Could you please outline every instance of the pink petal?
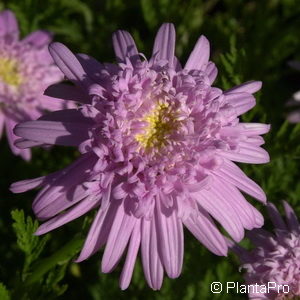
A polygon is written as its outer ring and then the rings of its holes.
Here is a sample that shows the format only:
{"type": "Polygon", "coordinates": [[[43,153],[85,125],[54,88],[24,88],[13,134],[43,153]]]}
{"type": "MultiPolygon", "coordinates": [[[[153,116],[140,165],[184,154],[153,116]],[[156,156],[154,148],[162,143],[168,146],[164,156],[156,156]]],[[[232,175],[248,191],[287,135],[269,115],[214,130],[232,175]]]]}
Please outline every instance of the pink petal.
{"type": "Polygon", "coordinates": [[[210,84],[212,84],[216,78],[218,73],[218,70],[213,62],[208,62],[205,72],[207,75],[209,79],[210,84]]]}
{"type": "Polygon", "coordinates": [[[116,265],[121,257],[128,243],[131,234],[137,219],[133,215],[129,215],[125,210],[123,202],[119,207],[115,216],[113,224],[110,231],[105,249],[102,260],[101,268],[103,273],[107,273],[112,271],[112,270],[116,265]]]}
{"type": "Polygon", "coordinates": [[[91,118],[87,117],[83,114],[81,109],[64,109],[66,110],[62,110],[49,113],[42,116],[38,119],[38,120],[58,122],[66,122],[75,123],[77,122],[82,123],[86,123],[91,125],[95,125],[95,121],[91,118]]]}
{"type": "Polygon", "coordinates": [[[248,93],[252,94],[256,92],[261,89],[262,85],[262,82],[260,81],[249,81],[234,87],[226,91],[225,94],[230,93],[228,92],[241,93],[248,93]]]}
{"type": "Polygon", "coordinates": [[[43,176],[36,178],[19,181],[14,183],[10,186],[10,190],[14,193],[21,193],[50,183],[54,180],[60,175],[60,171],[59,171],[48,174],[47,176],[43,176]]]}
{"type": "Polygon", "coordinates": [[[195,200],[199,203],[199,205],[205,209],[213,218],[217,220],[232,237],[235,241],[239,242],[244,236],[244,228],[236,212],[229,204],[227,199],[222,195],[218,193],[215,189],[214,185],[212,183],[210,190],[203,190],[196,193],[194,195],[195,200]]]}
{"type": "Polygon", "coordinates": [[[95,82],[100,83],[105,82],[105,75],[103,78],[103,72],[106,73],[109,71],[110,75],[115,74],[117,73],[118,69],[118,65],[105,63],[103,64],[99,62],[94,58],[88,55],[79,53],[81,54],[75,54],[83,68],[90,78],[94,80],[95,82]]]}
{"type": "Polygon", "coordinates": [[[247,231],[247,236],[251,241],[254,245],[259,246],[257,247],[262,246],[267,247],[271,249],[274,249],[274,246],[272,242],[274,236],[269,232],[261,228],[257,229],[254,229],[248,232],[247,231]]]}
{"type": "Polygon", "coordinates": [[[43,30],[39,30],[34,32],[33,32],[27,36],[22,40],[22,43],[27,43],[31,44],[36,47],[42,47],[47,45],[51,42],[52,38],[53,35],[49,32],[43,30]]]}
{"type": "Polygon", "coordinates": [[[227,256],[227,246],[223,236],[219,231],[210,216],[200,207],[196,215],[191,214],[189,218],[183,220],[184,224],[193,235],[207,248],[212,252],[217,255],[222,256],[227,256]]]}
{"type": "Polygon", "coordinates": [[[268,213],[274,226],[277,229],[288,230],[286,225],[283,219],[280,214],[275,205],[269,202],[267,205],[268,213]]]}
{"type": "Polygon", "coordinates": [[[93,168],[95,164],[98,159],[95,155],[90,153],[84,154],[78,159],[73,163],[64,169],[60,171],[58,171],[55,177],[50,183],[46,185],[44,189],[40,191],[36,198],[34,199],[33,206],[34,211],[38,218],[42,218],[43,219],[48,218],[54,215],[60,211],[74,204],[73,199],[78,201],[83,198],[79,198],[84,194],[81,189],[76,189],[77,186],[86,180],[89,171],[93,168]],[[77,196],[76,200],[73,196],[77,196]],[[52,204],[56,206],[52,207],[52,204]]]}
{"type": "Polygon", "coordinates": [[[183,247],[184,243],[183,234],[183,228],[181,220],[178,218],[176,210],[173,208],[167,209],[161,204],[159,199],[157,199],[155,215],[156,217],[156,223],[158,235],[159,244],[158,244],[162,259],[163,264],[167,273],[170,278],[176,278],[180,275],[182,267],[183,257],[183,247]]]}
{"type": "Polygon", "coordinates": [[[5,116],[0,110],[0,140],[1,138],[2,137],[5,123],[5,116]]]}
{"type": "Polygon", "coordinates": [[[22,137],[26,139],[47,144],[53,144],[69,146],[77,146],[89,138],[89,133],[90,124],[83,123],[63,122],[51,121],[38,120],[34,121],[29,121],[18,124],[14,129],[14,133],[18,136],[22,137]]]}
{"type": "Polygon", "coordinates": [[[94,83],[88,78],[86,73],[76,57],[67,47],[60,43],[56,42],[49,45],[49,51],[55,62],[60,69],[66,76],[70,80],[78,84],[83,86],[83,88],[88,87],[94,83]]]}
{"type": "Polygon", "coordinates": [[[44,181],[46,177],[47,176],[43,176],[37,178],[25,180],[19,181],[14,183],[10,186],[10,190],[14,193],[22,193],[40,186],[44,181]]]}
{"type": "Polygon", "coordinates": [[[244,228],[249,230],[263,226],[263,218],[261,214],[251,205],[248,202],[239,191],[238,189],[230,184],[226,183],[220,179],[214,178],[215,183],[214,187],[219,193],[224,195],[224,199],[226,198],[228,202],[236,212],[236,213],[240,220],[244,228]],[[256,211],[256,214],[253,213],[256,211]]]}
{"type": "Polygon", "coordinates": [[[15,16],[13,12],[9,10],[5,10],[0,13],[0,35],[1,37],[6,36],[10,36],[14,42],[15,41],[18,40],[19,34],[18,24],[15,16]]]}
{"type": "Polygon", "coordinates": [[[209,42],[205,36],[201,35],[196,44],[192,52],[189,57],[184,69],[189,70],[194,70],[192,69],[198,70],[202,70],[207,64],[209,59],[210,53],[210,47],[209,42]]]}
{"type": "Polygon", "coordinates": [[[287,119],[289,122],[294,123],[299,123],[300,121],[300,110],[296,110],[288,114],[287,119]]]}
{"type": "MultiPolygon", "coordinates": [[[[89,257],[99,250],[107,241],[112,225],[113,224],[118,207],[121,205],[121,201],[118,203],[114,202],[109,205],[103,206],[103,198],[102,199],[102,205],[97,214],[93,222],[86,239],[83,247],[79,256],[76,260],[76,262],[80,262],[87,259],[89,257]]],[[[104,194],[103,197],[109,196],[104,194]]]]}
{"type": "Polygon", "coordinates": [[[266,133],[269,132],[270,128],[270,125],[261,123],[240,123],[239,126],[241,129],[242,134],[249,136],[261,135],[266,133]]]}
{"type": "Polygon", "coordinates": [[[232,184],[241,190],[248,194],[265,203],[266,201],[266,196],[263,190],[257,184],[244,174],[244,172],[236,165],[230,161],[226,159],[224,159],[222,166],[214,172],[215,175],[220,176],[223,180],[228,182],[232,184]]]}
{"type": "Polygon", "coordinates": [[[6,126],[6,134],[8,142],[12,151],[15,155],[20,155],[24,160],[29,161],[31,158],[31,153],[29,149],[21,149],[17,148],[14,144],[18,137],[13,133],[13,129],[17,123],[13,120],[7,117],[6,118],[5,122],[6,126]]]}
{"type": "Polygon", "coordinates": [[[180,72],[182,69],[182,67],[180,61],[176,58],[178,57],[174,56],[173,63],[173,68],[174,68],[176,72],[180,72]]]}
{"type": "Polygon", "coordinates": [[[120,278],[120,286],[122,290],[126,290],[129,285],[132,277],[133,271],[137,256],[140,245],[141,237],[141,224],[140,220],[137,220],[132,233],[129,245],[125,262],[120,278]]]}
{"type": "Polygon", "coordinates": [[[40,226],[35,233],[35,235],[40,235],[44,234],[65,224],[83,215],[95,207],[99,203],[99,199],[91,195],[91,196],[82,201],[77,205],[73,207],[67,211],[51,219],[45,223],[40,226]]]}
{"type": "Polygon", "coordinates": [[[221,156],[230,160],[238,162],[249,163],[257,164],[266,163],[270,161],[269,155],[267,151],[266,151],[262,148],[252,144],[244,142],[240,142],[238,151],[229,151],[221,150],[220,152],[221,156]]]}
{"type": "Polygon", "coordinates": [[[153,217],[150,221],[143,218],[142,221],[142,240],[141,242],[142,260],[145,277],[150,287],[154,290],[159,290],[161,287],[163,279],[163,266],[160,258],[158,252],[158,243],[156,230],[155,225],[155,221],[153,217]]]}
{"type": "Polygon", "coordinates": [[[235,108],[237,116],[241,115],[248,111],[254,107],[256,103],[255,99],[251,94],[247,93],[239,93],[233,92],[235,93],[226,93],[225,96],[226,101],[227,101],[235,108]]]}
{"type": "Polygon", "coordinates": [[[22,139],[17,139],[15,142],[15,146],[20,149],[24,149],[34,147],[40,146],[44,146],[47,145],[41,142],[29,141],[25,139],[21,138],[22,139]]]}
{"type": "MultiPolygon", "coordinates": [[[[46,202],[44,206],[41,205],[41,202],[37,204],[34,204],[33,209],[37,217],[41,220],[45,220],[51,218],[56,215],[68,208],[81,201],[85,198],[90,195],[89,191],[81,185],[77,185],[66,188],[65,190],[62,189],[60,193],[58,193],[50,200],[46,202]]],[[[101,197],[95,193],[94,197],[99,199],[101,197]]]]}
{"type": "Polygon", "coordinates": [[[130,58],[138,55],[138,51],[136,47],[135,43],[132,37],[127,31],[119,30],[118,31],[114,33],[112,38],[113,42],[113,45],[116,57],[119,62],[121,62],[125,61],[126,57],[130,58]]]}
{"type": "Polygon", "coordinates": [[[50,97],[46,95],[41,95],[40,98],[41,104],[41,108],[45,110],[46,111],[54,111],[66,109],[76,108],[76,103],[72,101],[74,100],[66,101],[62,99],[50,97]]]}
{"type": "Polygon", "coordinates": [[[290,205],[285,201],[283,201],[284,209],[285,209],[286,219],[288,225],[290,229],[290,230],[294,230],[298,232],[300,232],[300,225],[297,217],[294,211],[290,205]]]}
{"type": "Polygon", "coordinates": [[[89,103],[90,101],[89,96],[79,87],[66,84],[62,83],[58,83],[50,86],[45,90],[44,94],[51,97],[65,100],[69,100],[78,102],[83,103],[89,103]]]}
{"type": "Polygon", "coordinates": [[[160,60],[166,60],[169,62],[169,66],[173,66],[174,61],[175,47],[175,43],[176,35],[174,25],[170,23],[164,23],[160,28],[156,36],[152,53],[152,57],[156,57],[154,59],[155,61],[160,60]]]}

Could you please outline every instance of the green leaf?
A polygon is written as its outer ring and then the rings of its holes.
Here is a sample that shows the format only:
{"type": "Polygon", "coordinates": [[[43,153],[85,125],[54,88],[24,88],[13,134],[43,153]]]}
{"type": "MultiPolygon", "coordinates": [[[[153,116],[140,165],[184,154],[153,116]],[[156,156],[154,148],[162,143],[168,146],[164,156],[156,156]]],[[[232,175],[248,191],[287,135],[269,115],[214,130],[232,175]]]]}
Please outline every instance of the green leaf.
{"type": "Polygon", "coordinates": [[[58,264],[60,264],[66,262],[76,254],[78,253],[78,252],[81,248],[84,240],[80,237],[78,237],[70,241],[63,247],[55,253],[49,257],[41,260],[37,262],[38,263],[34,266],[31,274],[26,282],[26,284],[31,284],[38,281],[50,270],[58,264]]]}
{"type": "Polygon", "coordinates": [[[13,220],[14,220],[13,227],[17,236],[17,243],[19,247],[25,254],[25,260],[22,275],[22,279],[25,280],[28,274],[31,264],[37,259],[44,248],[50,236],[45,236],[42,238],[34,235],[34,234],[38,227],[38,222],[33,220],[29,215],[25,220],[24,210],[13,210],[11,213],[13,220]]]}
{"type": "Polygon", "coordinates": [[[0,299],[3,300],[9,300],[11,299],[9,291],[7,290],[3,283],[0,282],[0,299]]]}

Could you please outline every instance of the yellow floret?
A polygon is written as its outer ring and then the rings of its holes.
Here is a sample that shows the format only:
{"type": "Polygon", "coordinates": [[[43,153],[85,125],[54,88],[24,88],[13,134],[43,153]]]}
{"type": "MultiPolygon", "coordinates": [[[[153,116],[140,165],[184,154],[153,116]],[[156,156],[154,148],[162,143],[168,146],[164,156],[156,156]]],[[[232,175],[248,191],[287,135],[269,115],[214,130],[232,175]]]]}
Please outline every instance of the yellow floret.
{"type": "Polygon", "coordinates": [[[15,87],[20,85],[23,81],[23,79],[19,72],[18,62],[16,60],[7,58],[5,57],[0,57],[0,80],[4,81],[7,84],[15,87]]]}
{"type": "Polygon", "coordinates": [[[147,124],[142,133],[136,135],[136,139],[144,149],[148,150],[151,148],[160,148],[164,146],[167,142],[166,137],[173,130],[178,126],[178,121],[176,117],[176,113],[172,112],[170,108],[168,103],[158,102],[156,106],[141,120],[147,122],[147,124]]]}

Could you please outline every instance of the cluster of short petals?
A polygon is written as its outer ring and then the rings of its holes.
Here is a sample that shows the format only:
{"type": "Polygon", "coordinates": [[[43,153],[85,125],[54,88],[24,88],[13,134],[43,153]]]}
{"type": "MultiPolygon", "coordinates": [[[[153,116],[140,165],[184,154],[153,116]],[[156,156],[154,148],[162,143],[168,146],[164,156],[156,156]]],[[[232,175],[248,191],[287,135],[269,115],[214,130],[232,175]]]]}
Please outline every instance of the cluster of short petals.
{"type": "Polygon", "coordinates": [[[56,83],[63,79],[63,74],[54,64],[48,50],[48,45],[51,40],[51,36],[48,32],[39,30],[32,33],[23,39],[19,41],[19,31],[17,22],[13,12],[6,10],[0,13],[0,137],[5,126],[6,129],[6,135],[12,151],[15,155],[21,155],[24,159],[29,160],[31,155],[29,149],[20,149],[13,144],[17,138],[13,133],[13,129],[16,124],[23,121],[34,120],[41,116],[46,111],[51,111],[61,109],[67,107],[66,103],[43,95],[44,91],[48,85],[56,83]]]}
{"type": "Polygon", "coordinates": [[[42,117],[38,120],[19,124],[15,129],[15,134],[21,137],[17,144],[25,147],[47,144],[77,146],[81,154],[80,158],[66,168],[50,175],[13,184],[13,192],[22,192],[37,187],[43,187],[33,203],[33,209],[38,218],[47,221],[38,228],[37,234],[44,234],[96,208],[98,212],[92,224],[78,261],[86,259],[105,245],[102,263],[102,272],[110,272],[116,267],[126,249],[127,253],[120,281],[121,288],[125,289],[129,285],[137,255],[140,248],[145,277],[150,287],[157,290],[161,287],[165,271],[170,278],[177,278],[181,273],[184,249],[183,225],[201,242],[216,255],[227,255],[227,243],[214,221],[219,223],[236,242],[244,237],[244,229],[260,228],[263,223],[262,215],[243,197],[244,192],[263,202],[267,200],[261,188],[244,174],[234,162],[253,163],[266,163],[270,158],[261,145],[265,142],[260,135],[269,131],[269,125],[254,123],[241,123],[239,116],[255,106],[255,99],[252,94],[261,88],[261,82],[248,82],[225,92],[211,86],[217,75],[215,64],[209,61],[209,42],[204,36],[200,37],[183,68],[175,56],[175,30],[173,24],[163,24],[155,39],[152,57],[148,60],[138,51],[130,33],[118,30],[113,36],[113,44],[117,59],[117,64],[100,63],[88,55],[74,54],[62,44],[56,42],[50,46],[50,52],[55,62],[73,85],[63,83],[51,86],[45,91],[48,96],[80,102],[81,106],[77,109],[61,110],[42,117]]]}
{"type": "Polygon", "coordinates": [[[247,234],[255,246],[255,248],[249,252],[242,248],[235,245],[233,250],[239,254],[242,264],[241,269],[245,269],[245,280],[248,285],[257,285],[261,287],[267,287],[268,283],[272,283],[271,288],[267,289],[259,289],[249,292],[249,299],[270,299],[274,300],[285,299],[297,299],[300,295],[300,225],[296,216],[293,210],[288,203],[284,201],[284,206],[286,217],[286,223],[283,219],[275,206],[269,202],[268,206],[269,214],[273,223],[275,228],[273,233],[260,229],[255,229],[247,234]]]}

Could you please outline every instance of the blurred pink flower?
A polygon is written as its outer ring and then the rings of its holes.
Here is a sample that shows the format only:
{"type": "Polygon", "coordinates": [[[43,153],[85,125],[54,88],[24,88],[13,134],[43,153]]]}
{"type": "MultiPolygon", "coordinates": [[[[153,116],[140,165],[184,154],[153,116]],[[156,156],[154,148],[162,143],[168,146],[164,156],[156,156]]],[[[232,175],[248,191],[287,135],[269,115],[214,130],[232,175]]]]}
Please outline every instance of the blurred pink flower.
{"type": "Polygon", "coordinates": [[[201,35],[183,69],[175,56],[175,30],[173,24],[164,24],[159,30],[154,43],[153,54],[149,61],[138,51],[130,33],[118,30],[112,37],[118,64],[102,64],[87,55],[75,55],[62,44],[55,43],[50,46],[50,51],[56,63],[74,85],[59,84],[49,87],[45,93],[57,97],[76,100],[82,103],[79,109],[57,111],[34,121],[22,123],[15,128],[15,134],[23,138],[17,143],[22,146],[35,146],[42,143],[77,146],[82,154],[80,158],[67,168],[47,176],[12,184],[12,191],[17,193],[38,187],[43,187],[32,206],[38,218],[47,221],[38,229],[37,234],[44,234],[96,208],[98,212],[91,227],[78,261],[84,260],[106,245],[102,261],[102,272],[112,272],[127,248],[127,255],[120,281],[121,289],[127,288],[130,282],[136,258],[140,247],[145,276],[150,287],[156,290],[161,288],[164,271],[170,278],[177,278],[181,273],[184,250],[183,224],[209,250],[218,255],[227,255],[227,243],[212,219],[218,221],[237,242],[244,237],[244,230],[262,226],[263,219],[260,213],[244,199],[241,190],[263,202],[267,200],[261,188],[244,174],[233,162],[254,163],[265,163],[269,161],[268,153],[260,147],[265,142],[260,135],[269,131],[269,125],[254,123],[240,123],[239,116],[255,106],[255,98],[251,95],[261,88],[261,82],[248,82],[224,92],[211,86],[218,73],[215,64],[209,61],[210,49],[208,40],[201,35]]]}
{"type": "Polygon", "coordinates": [[[263,229],[255,229],[247,234],[250,239],[256,248],[248,252],[243,248],[237,245],[233,245],[233,251],[238,254],[242,262],[241,269],[245,270],[245,278],[247,286],[257,284],[260,286],[268,286],[268,282],[272,282],[273,288],[263,292],[263,288],[255,290],[250,290],[249,299],[270,299],[274,300],[285,299],[295,299],[300,296],[300,226],[296,214],[286,201],[283,202],[286,218],[285,222],[274,205],[269,202],[268,207],[269,215],[274,226],[274,234],[263,229]]]}
{"type": "MultiPolygon", "coordinates": [[[[287,120],[292,123],[299,123],[300,121],[300,108],[299,110],[300,102],[300,90],[299,90],[292,95],[291,99],[288,100],[286,104],[287,107],[291,107],[295,108],[287,115],[287,120]]],[[[298,61],[290,61],[289,64],[289,66],[296,70],[300,71],[300,62],[298,61]]]]}
{"type": "Polygon", "coordinates": [[[22,121],[33,120],[41,116],[42,112],[56,110],[66,108],[66,101],[64,104],[61,100],[42,95],[46,87],[63,79],[63,75],[59,69],[53,64],[53,60],[48,51],[48,45],[51,40],[51,36],[48,32],[42,31],[37,31],[32,33],[22,40],[19,40],[19,31],[17,22],[13,12],[6,10],[0,13],[0,138],[2,134],[4,126],[6,127],[6,135],[11,149],[14,154],[22,156],[24,159],[29,160],[31,156],[30,149],[20,149],[14,145],[16,137],[13,132],[14,125],[22,121]]]}

